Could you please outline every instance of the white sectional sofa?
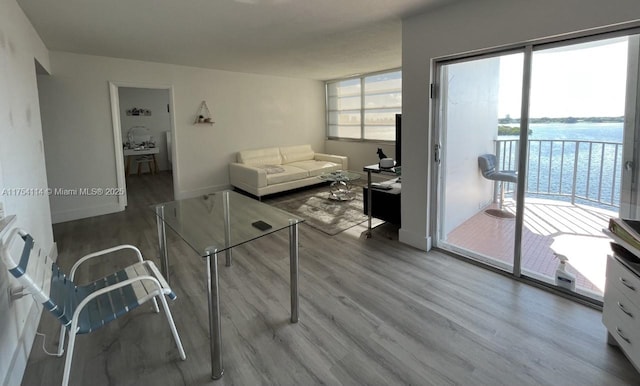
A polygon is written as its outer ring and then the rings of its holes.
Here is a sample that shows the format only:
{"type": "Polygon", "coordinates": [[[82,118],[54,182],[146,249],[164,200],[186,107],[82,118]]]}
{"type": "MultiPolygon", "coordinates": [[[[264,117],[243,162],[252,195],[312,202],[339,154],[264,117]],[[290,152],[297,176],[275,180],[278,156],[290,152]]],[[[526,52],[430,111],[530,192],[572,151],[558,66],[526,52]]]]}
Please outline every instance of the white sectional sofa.
{"type": "Polygon", "coordinates": [[[239,151],[236,162],[230,164],[230,184],[235,187],[258,197],[323,182],[318,176],[324,173],[339,170],[348,170],[348,158],[343,156],[315,153],[310,145],[301,145],[297,146],[279,147],[239,151]]]}

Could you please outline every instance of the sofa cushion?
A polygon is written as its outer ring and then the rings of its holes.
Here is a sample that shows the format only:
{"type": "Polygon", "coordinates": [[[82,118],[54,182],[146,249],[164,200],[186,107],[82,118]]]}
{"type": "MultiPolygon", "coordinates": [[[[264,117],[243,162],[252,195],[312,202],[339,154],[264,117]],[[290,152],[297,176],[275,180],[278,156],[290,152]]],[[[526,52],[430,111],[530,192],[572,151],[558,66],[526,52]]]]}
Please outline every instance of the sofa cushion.
{"type": "Polygon", "coordinates": [[[280,149],[280,153],[282,157],[282,163],[289,163],[299,161],[309,160],[313,160],[315,154],[313,150],[310,145],[299,145],[295,146],[281,147],[280,149]]]}
{"type": "Polygon", "coordinates": [[[240,163],[251,166],[276,165],[280,165],[282,163],[282,159],[279,148],[264,148],[262,149],[246,150],[238,152],[237,157],[237,162],[240,163]]]}
{"type": "Polygon", "coordinates": [[[276,174],[281,173],[287,171],[279,165],[260,165],[254,167],[259,168],[265,170],[266,174],[276,174]]]}
{"type": "Polygon", "coordinates": [[[309,176],[318,176],[325,173],[342,169],[341,168],[341,164],[337,164],[333,162],[327,161],[323,161],[308,160],[304,161],[300,161],[289,163],[286,165],[294,166],[298,168],[306,170],[309,172],[309,176]]]}
{"type": "Polygon", "coordinates": [[[267,174],[267,185],[271,185],[276,184],[293,181],[309,177],[309,172],[306,170],[286,164],[279,165],[286,171],[279,173],[267,174]]]}

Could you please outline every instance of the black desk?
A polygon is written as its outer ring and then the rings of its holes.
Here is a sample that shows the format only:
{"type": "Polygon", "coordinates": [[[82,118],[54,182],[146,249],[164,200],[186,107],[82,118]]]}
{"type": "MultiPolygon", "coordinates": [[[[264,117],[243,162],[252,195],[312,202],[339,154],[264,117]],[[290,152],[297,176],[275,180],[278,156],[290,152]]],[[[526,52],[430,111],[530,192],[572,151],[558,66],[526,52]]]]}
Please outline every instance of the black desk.
{"type": "MultiPolygon", "coordinates": [[[[372,173],[381,174],[379,175],[397,176],[400,170],[400,166],[397,168],[380,168],[378,163],[373,165],[366,166],[362,169],[367,172],[367,189],[365,190],[364,201],[372,204],[366,206],[366,213],[368,216],[368,222],[367,237],[371,238],[372,219],[373,213],[377,209],[371,209],[385,204],[376,204],[372,197],[373,195],[372,182],[371,177],[372,173]]],[[[400,210],[400,192],[397,195],[398,214],[400,210]]],[[[391,195],[387,196],[381,196],[386,197],[391,201],[391,195]]]]}
{"type": "MultiPolygon", "coordinates": [[[[388,190],[383,190],[373,187],[371,193],[371,202],[374,203],[371,213],[372,217],[380,219],[393,224],[400,225],[401,223],[401,184],[395,182],[395,179],[384,182],[382,184],[389,184],[393,188],[388,190]]],[[[368,187],[364,186],[363,191],[364,203],[363,212],[368,215],[368,187]]]]}

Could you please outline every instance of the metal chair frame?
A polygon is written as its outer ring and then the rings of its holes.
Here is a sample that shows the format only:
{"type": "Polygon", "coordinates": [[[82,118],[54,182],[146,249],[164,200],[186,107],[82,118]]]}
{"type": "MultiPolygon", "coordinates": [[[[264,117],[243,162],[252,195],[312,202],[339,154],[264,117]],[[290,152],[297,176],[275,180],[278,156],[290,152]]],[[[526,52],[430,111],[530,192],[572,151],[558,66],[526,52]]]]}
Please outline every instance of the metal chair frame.
{"type": "Polygon", "coordinates": [[[142,254],[137,247],[130,245],[121,245],[89,254],[78,260],[73,266],[68,278],[59,268],[37,245],[31,236],[22,229],[13,228],[4,242],[0,239],[0,254],[10,273],[28,290],[35,300],[49,310],[61,323],[60,336],[57,354],[60,358],[64,352],[64,343],[67,330],[69,334],[62,386],[68,386],[76,336],[79,334],[88,333],[118,318],[148,301],[152,300],[155,312],[159,312],[156,298],[160,299],[181,359],[185,360],[186,356],[165,296],[173,300],[177,297],[153,262],[142,258],[142,254]],[[91,259],[125,249],[134,250],[138,261],[122,270],[82,286],[78,286],[73,281],[78,268],[91,259]],[[20,258],[16,259],[10,251],[14,242],[21,238],[24,244],[20,258]]]}
{"type": "Polygon", "coordinates": [[[510,170],[497,170],[497,162],[495,154],[485,154],[478,157],[478,165],[484,178],[497,182],[499,186],[500,197],[499,202],[499,209],[502,211],[504,199],[504,182],[517,183],[517,172],[510,170]]]}

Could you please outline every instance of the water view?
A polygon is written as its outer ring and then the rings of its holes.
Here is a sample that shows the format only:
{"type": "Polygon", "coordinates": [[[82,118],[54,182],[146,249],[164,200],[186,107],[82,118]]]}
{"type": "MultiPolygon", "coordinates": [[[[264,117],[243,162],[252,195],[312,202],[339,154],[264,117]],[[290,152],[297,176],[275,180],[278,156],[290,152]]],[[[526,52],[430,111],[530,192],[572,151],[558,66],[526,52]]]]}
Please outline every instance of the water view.
{"type": "MultiPolygon", "coordinates": [[[[527,192],[529,197],[550,196],[556,199],[576,202],[609,209],[619,207],[623,129],[623,122],[608,122],[598,123],[590,122],[560,123],[530,123],[527,192]]],[[[498,137],[501,159],[506,159],[513,169],[515,165],[515,155],[517,136],[504,135],[498,137]]]]}
{"type": "MultiPolygon", "coordinates": [[[[570,140],[608,142],[613,142],[622,143],[623,135],[623,122],[617,122],[592,123],[588,122],[578,122],[576,123],[534,123],[529,125],[531,132],[529,139],[534,140],[570,140]]],[[[518,136],[510,135],[499,135],[499,140],[507,139],[511,140],[518,139],[518,136]]]]}
{"type": "Polygon", "coordinates": [[[530,124],[531,134],[529,139],[536,140],[572,140],[622,143],[623,135],[623,122],[594,123],[579,122],[577,123],[546,123],[530,124]]]}

